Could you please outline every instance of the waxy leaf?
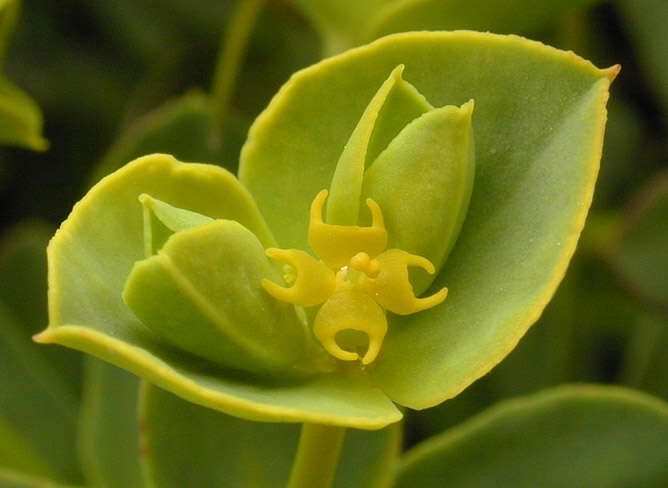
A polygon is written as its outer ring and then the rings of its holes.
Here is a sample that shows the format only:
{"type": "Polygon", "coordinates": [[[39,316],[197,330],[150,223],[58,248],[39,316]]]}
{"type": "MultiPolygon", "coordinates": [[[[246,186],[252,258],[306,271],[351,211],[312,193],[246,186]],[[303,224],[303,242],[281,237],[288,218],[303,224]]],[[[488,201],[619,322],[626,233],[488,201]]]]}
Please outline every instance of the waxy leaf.
{"type": "Polygon", "coordinates": [[[276,372],[287,369],[303,356],[305,345],[305,332],[292,307],[275,300],[260,286],[263,279],[281,281],[281,275],[265,255],[263,245],[250,231],[237,222],[226,220],[220,220],[173,234],[155,256],[135,263],[124,289],[123,298],[125,302],[145,326],[174,346],[227,367],[255,372],[276,372]]]}
{"type": "MultiPolygon", "coordinates": [[[[0,75],[0,144],[14,145],[38,151],[45,150],[48,146],[48,141],[42,137],[42,127],[43,123],[41,111],[37,105],[27,94],[0,75]]],[[[11,35],[18,17],[20,9],[20,0],[1,0],[0,5],[0,66],[4,59],[11,35]]]]}
{"type": "Polygon", "coordinates": [[[331,55],[388,34],[407,31],[467,29],[500,33],[531,35],[542,34],[566,15],[577,9],[581,9],[594,4],[596,0],[564,0],[557,2],[549,0],[513,0],[501,2],[494,0],[478,0],[474,2],[459,0],[357,0],[353,2],[338,0],[294,0],[311,21],[322,39],[324,55],[331,55]]]}
{"type": "Polygon", "coordinates": [[[122,290],[135,262],[144,259],[143,209],[138,197],[144,193],[174,206],[214,218],[234,220],[254,233],[265,248],[275,245],[272,237],[250,196],[228,172],[215,166],[180,163],[167,155],[154,155],[138,159],[98,183],[74,209],[49,245],[50,326],[34,339],[43,342],[55,342],[88,352],[146,378],[152,382],[191,401],[251,420],[300,421],[324,422],[370,429],[380,428],[401,419],[401,414],[387,397],[360,375],[342,376],[328,374],[298,381],[259,380],[247,381],[244,376],[166,346],[142,324],[121,299],[122,290]]]}
{"type": "Polygon", "coordinates": [[[123,370],[92,357],[87,357],[85,365],[85,376],[84,393],[80,417],[78,444],[82,468],[88,485],[93,487],[116,488],[141,488],[144,484],[140,473],[139,458],[140,454],[137,412],[139,381],[137,377],[123,370]]]}
{"type": "MultiPolygon", "coordinates": [[[[143,462],[150,485],[166,488],[188,486],[223,486],[227,488],[266,487],[286,486],[297,447],[300,426],[290,424],[271,424],[243,421],[187,402],[158,388],[144,383],[140,415],[142,428],[143,462]]],[[[400,445],[400,423],[381,430],[370,432],[349,429],[346,433],[333,488],[379,488],[386,487],[397,459],[400,445]]]]}
{"type": "Polygon", "coordinates": [[[42,151],[48,148],[48,141],[42,137],[42,129],[43,121],[41,112],[38,106],[27,94],[0,76],[0,144],[14,145],[37,151],[42,151]]]}
{"type": "MultiPolygon", "coordinates": [[[[50,326],[36,340],[64,344],[103,357],[186,399],[248,420],[295,421],[378,429],[402,417],[392,400],[413,408],[427,408],[455,395],[501,360],[537,318],[557,286],[572,255],[590,203],[601,149],[608,88],[618,69],[600,70],[577,56],[517,37],[467,32],[398,34],[327,60],[294,75],[255,123],[242,153],[240,176],[244,188],[223,170],[202,165],[182,165],[163,155],[141,158],[101,181],[83,198],[50,244],[50,326]],[[329,186],[344,148],[374,94],[396,67],[403,64],[405,78],[434,106],[461,105],[475,98],[476,180],[468,213],[454,249],[434,280],[434,291],[447,287],[452,291],[444,303],[410,316],[389,318],[389,330],[377,361],[365,368],[354,365],[299,379],[253,377],[168,346],[136,318],[119,297],[133,264],[143,258],[143,227],[138,195],[145,193],[172,206],[218,219],[235,220],[256,236],[263,247],[307,249],[309,207],[316,194],[329,186]],[[265,227],[260,211],[272,230],[265,227]]],[[[173,234],[164,245],[192,233],[196,243],[214,223],[173,234]]],[[[182,244],[196,261],[198,245],[182,244]]],[[[416,224],[431,217],[416,214],[416,224]]],[[[387,143],[402,137],[403,129],[387,143]]],[[[470,148],[469,138],[461,147],[470,148]]]]}
{"type": "Polygon", "coordinates": [[[144,228],[144,248],[146,258],[150,257],[157,253],[164,245],[168,238],[176,232],[198,227],[205,225],[214,221],[212,218],[187,210],[174,207],[166,203],[151,197],[150,195],[142,194],[139,199],[143,206],[144,228]]]}
{"type": "Polygon", "coordinates": [[[508,0],[501,2],[494,0],[478,0],[471,2],[464,0],[396,0],[381,8],[373,19],[365,36],[367,41],[396,32],[419,30],[436,30],[467,29],[493,32],[503,34],[518,34],[536,36],[546,33],[568,15],[595,4],[597,0],[563,0],[556,2],[548,0],[508,0]]]}
{"type": "MultiPolygon", "coordinates": [[[[398,64],[405,64],[403,75],[433,106],[460,105],[475,99],[475,113],[472,120],[476,157],[476,176],[469,209],[457,242],[431,287],[434,291],[447,286],[450,294],[441,305],[408,317],[390,317],[389,329],[379,358],[369,371],[375,383],[396,402],[416,409],[433,406],[457,394],[504,358],[542,311],[562,277],[575,248],[591,199],[601,151],[609,86],[618,69],[601,70],[574,55],[517,37],[468,32],[396,34],[327,60],[294,75],[252,127],[241,157],[240,179],[252,193],[281,247],[306,248],[309,203],[320,190],[328,186],[338,159],[361,114],[388,75],[398,64]]],[[[429,181],[416,175],[415,195],[404,196],[408,204],[429,181]]],[[[415,225],[428,224],[429,212],[413,215],[415,225]]]]}
{"type": "Polygon", "coordinates": [[[17,470],[25,474],[36,475],[64,482],[80,480],[75,447],[80,375],[80,355],[70,351],[36,347],[30,337],[46,323],[46,263],[44,251],[51,229],[44,224],[20,224],[5,234],[0,245],[0,407],[0,467],[17,470]]]}
{"type": "Polygon", "coordinates": [[[658,399],[629,390],[598,386],[567,386],[523,398],[502,403],[437,437],[431,439],[406,454],[394,486],[430,488],[448,485],[460,488],[485,487],[555,487],[576,486],[581,488],[650,487],[664,486],[668,481],[668,405],[658,399]]]}
{"type": "MultiPolygon", "coordinates": [[[[367,171],[364,180],[364,196],[372,198],[383,210],[386,228],[390,237],[388,248],[398,248],[429,259],[438,271],[445,261],[457,238],[467,212],[474,181],[474,147],[471,121],[473,102],[469,102],[460,108],[448,106],[428,112],[405,127],[373,163],[367,171]]],[[[414,283],[416,293],[422,293],[434,278],[422,272],[420,282],[414,283]]]]}

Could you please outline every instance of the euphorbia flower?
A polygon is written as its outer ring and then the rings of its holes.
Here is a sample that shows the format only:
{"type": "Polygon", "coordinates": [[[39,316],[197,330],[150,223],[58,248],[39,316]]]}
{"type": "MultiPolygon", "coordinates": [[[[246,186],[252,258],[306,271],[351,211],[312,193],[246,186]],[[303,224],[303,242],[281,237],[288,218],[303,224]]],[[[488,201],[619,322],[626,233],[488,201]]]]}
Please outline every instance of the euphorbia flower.
{"type": "Polygon", "coordinates": [[[305,307],[323,304],[315,316],[312,326],[313,333],[328,352],[340,360],[355,360],[359,358],[359,353],[343,350],[336,342],[336,334],[344,330],[356,330],[368,334],[368,347],[361,362],[366,365],[373,362],[378,354],[387,329],[387,322],[383,309],[402,315],[407,315],[436,306],[444,300],[447,294],[446,287],[426,298],[416,298],[408,274],[408,266],[420,266],[430,274],[434,274],[435,268],[428,259],[397,249],[385,250],[388,239],[380,207],[370,197],[366,201],[372,216],[372,225],[367,227],[325,224],[322,219],[322,210],[328,191],[323,189],[313,200],[309,228],[309,245],[323,261],[319,263],[307,253],[296,249],[284,250],[272,248],[265,253],[270,257],[284,261],[296,269],[296,276],[285,281],[294,281],[291,288],[284,288],[264,278],[262,286],[277,299],[305,307]]]}
{"type": "Polygon", "coordinates": [[[412,408],[430,407],[456,394],[502,359],[536,318],[553,293],[572,254],[590,201],[601,147],[608,87],[616,69],[600,70],[574,55],[515,37],[461,32],[453,33],[414,33],[392,36],[324,61],[293,76],[255,123],[242,153],[239,180],[219,167],[178,162],[165,154],[142,157],[99,182],[75,208],[49,245],[50,326],[37,340],[60,343],[95,354],[191,401],[252,420],[312,422],[377,429],[402,417],[393,402],[412,408]],[[369,346],[336,332],[353,327],[368,332],[369,346]],[[473,136],[475,132],[476,174],[473,188],[473,136]]]}

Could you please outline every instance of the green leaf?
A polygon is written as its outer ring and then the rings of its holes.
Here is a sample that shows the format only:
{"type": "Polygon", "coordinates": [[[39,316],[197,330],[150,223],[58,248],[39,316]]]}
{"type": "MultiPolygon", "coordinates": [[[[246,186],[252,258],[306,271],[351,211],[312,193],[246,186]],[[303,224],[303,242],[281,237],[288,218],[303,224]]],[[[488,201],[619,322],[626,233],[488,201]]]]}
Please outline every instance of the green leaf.
{"type": "Polygon", "coordinates": [[[330,224],[345,225],[357,225],[363,176],[366,165],[368,145],[374,131],[375,123],[387,97],[399,80],[404,67],[400,65],[395,68],[378,90],[364,111],[350,138],[345,145],[336,166],[329,190],[329,198],[327,206],[327,219],[330,224]]]}
{"type": "MultiPolygon", "coordinates": [[[[4,77],[0,76],[0,144],[14,145],[38,151],[46,150],[48,143],[41,135],[43,122],[40,110],[36,103],[23,91],[9,82],[4,77]]],[[[0,65],[2,65],[10,39],[20,12],[20,2],[16,0],[1,0],[0,5],[0,65]]]]}
{"type": "Polygon", "coordinates": [[[41,136],[43,121],[41,111],[35,102],[23,91],[5,79],[0,77],[0,144],[14,145],[37,151],[42,151],[48,149],[48,141],[41,136]]]}
{"type": "MultiPolygon", "coordinates": [[[[474,147],[471,121],[473,102],[469,102],[460,108],[448,106],[428,112],[405,127],[371,165],[364,177],[364,195],[373,198],[382,209],[389,237],[388,247],[399,249],[428,258],[438,271],[453,247],[466,215],[473,186],[474,172],[474,147]]],[[[422,293],[434,279],[423,272],[414,287],[417,294],[422,293]]]]}
{"type": "Polygon", "coordinates": [[[546,0],[537,1],[511,0],[500,2],[493,0],[479,0],[472,2],[461,0],[399,0],[390,3],[380,9],[372,19],[364,37],[368,41],[392,33],[415,30],[444,30],[465,29],[494,32],[504,34],[540,35],[573,11],[591,6],[596,0],[564,0],[557,2],[546,0]]]}
{"type": "Polygon", "coordinates": [[[501,404],[407,452],[394,487],[440,487],[446,485],[459,487],[554,487],[575,486],[583,488],[632,487],[663,487],[668,481],[668,466],[665,461],[668,454],[668,405],[652,397],[625,389],[596,386],[567,386],[501,404]]]}
{"type": "Polygon", "coordinates": [[[444,30],[465,29],[512,34],[534,35],[542,33],[571,11],[593,5],[596,0],[571,0],[556,2],[548,0],[537,1],[515,0],[500,2],[493,0],[478,0],[474,2],[459,0],[359,0],[354,2],[337,0],[294,0],[311,21],[323,40],[324,55],[331,55],[391,33],[426,30],[444,30]]]}
{"type": "MultiPolygon", "coordinates": [[[[609,85],[618,69],[601,70],[572,54],[517,37],[469,32],[397,34],[327,60],[294,75],[252,127],[241,157],[240,180],[252,193],[281,247],[306,248],[309,203],[320,189],[328,187],[337,160],[366,105],[394,67],[405,64],[404,77],[435,106],[456,105],[475,99],[473,126],[476,148],[476,178],[469,209],[457,242],[431,288],[449,287],[450,294],[442,305],[408,317],[390,317],[389,330],[378,360],[369,370],[374,382],[392,399],[411,408],[427,408],[457,394],[504,358],[539,315],[553,294],[574,251],[591,200],[601,152],[609,85]]],[[[427,216],[415,215],[415,226],[427,216]]]]}
{"type": "Polygon", "coordinates": [[[668,267],[668,230],[666,223],[668,212],[668,173],[664,172],[653,178],[639,193],[625,215],[619,238],[613,245],[613,250],[610,257],[612,265],[633,291],[650,302],[668,308],[668,275],[665,271],[668,267]]]}
{"type": "Polygon", "coordinates": [[[151,257],[162,248],[169,237],[177,232],[205,225],[214,221],[209,217],[183,209],[179,209],[159,200],[153,198],[149,195],[143,194],[138,197],[144,209],[144,241],[145,257],[151,257]]]}
{"type": "Polygon", "coordinates": [[[144,258],[142,208],[137,197],[144,192],[176,206],[218,219],[236,220],[254,233],[266,248],[275,244],[250,196],[228,172],[215,166],[180,163],[166,155],[152,155],[135,161],[101,181],[77,205],[49,244],[50,325],[48,329],[35,338],[41,342],[56,342],[101,357],[191,401],[251,420],[331,422],[340,425],[352,425],[369,429],[380,428],[401,418],[401,414],[385,395],[361,376],[325,375],[297,382],[261,381],[220,367],[162,345],[136,317],[121,299],[122,290],[135,262],[144,258]]]}
{"type": "Polygon", "coordinates": [[[138,488],[144,486],[140,471],[139,460],[139,437],[137,411],[139,381],[136,376],[89,356],[85,364],[86,380],[81,411],[78,444],[83,471],[89,486],[111,488],[138,488]]]}
{"type": "Polygon", "coordinates": [[[238,150],[245,136],[244,124],[233,115],[225,119],[225,131],[221,138],[222,142],[217,146],[213,140],[212,115],[209,98],[200,92],[190,92],[183,96],[169,101],[132,123],[120,136],[103,157],[93,172],[91,183],[95,183],[108,174],[118,169],[129,161],[144,155],[154,153],[167,153],[183,161],[197,161],[211,163],[218,163],[228,168],[235,168],[238,155],[238,150]]]}
{"type": "Polygon", "coordinates": [[[232,368],[261,373],[280,372],[295,364],[304,354],[306,334],[291,305],[276,300],[265,291],[261,284],[264,278],[280,283],[281,275],[265,255],[263,246],[253,234],[239,223],[228,220],[219,220],[173,234],[156,255],[134,264],[123,291],[123,300],[147,328],[173,346],[214,362],[232,368]]]}
{"type": "Polygon", "coordinates": [[[12,393],[0,395],[0,466],[16,469],[29,474],[45,476],[62,481],[78,481],[80,476],[76,460],[75,443],[80,375],[80,356],[71,352],[40,347],[31,342],[31,335],[46,322],[46,265],[44,251],[50,230],[47,226],[35,223],[20,225],[3,236],[0,258],[0,368],[0,391],[12,393]]]}
{"type": "Polygon", "coordinates": [[[306,16],[310,19],[323,41],[323,56],[339,53],[359,43],[360,33],[365,32],[369,21],[373,17],[380,6],[387,3],[392,3],[393,0],[295,0],[295,4],[300,7],[306,16]]]}
{"type": "MultiPolygon", "coordinates": [[[[141,413],[144,467],[151,485],[168,488],[185,486],[270,487],[286,485],[295,453],[299,436],[299,426],[288,424],[270,424],[243,421],[184,401],[154,386],[144,384],[141,413]]],[[[382,430],[371,432],[351,430],[346,433],[334,488],[380,488],[386,486],[399,450],[400,433],[399,424],[382,430]]]]}

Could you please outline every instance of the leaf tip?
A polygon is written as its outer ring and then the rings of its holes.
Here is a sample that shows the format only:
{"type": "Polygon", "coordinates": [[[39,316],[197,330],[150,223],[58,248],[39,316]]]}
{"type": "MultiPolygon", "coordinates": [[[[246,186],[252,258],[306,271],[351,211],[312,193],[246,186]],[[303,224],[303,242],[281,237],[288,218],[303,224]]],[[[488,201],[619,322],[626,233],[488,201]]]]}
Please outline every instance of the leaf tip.
{"type": "Polygon", "coordinates": [[[622,67],[621,64],[616,64],[604,70],[603,71],[605,75],[610,81],[610,82],[614,81],[620,72],[622,67]]]}
{"type": "Polygon", "coordinates": [[[50,337],[50,335],[48,329],[33,335],[32,338],[33,341],[39,344],[48,344],[53,342],[50,337]]]}

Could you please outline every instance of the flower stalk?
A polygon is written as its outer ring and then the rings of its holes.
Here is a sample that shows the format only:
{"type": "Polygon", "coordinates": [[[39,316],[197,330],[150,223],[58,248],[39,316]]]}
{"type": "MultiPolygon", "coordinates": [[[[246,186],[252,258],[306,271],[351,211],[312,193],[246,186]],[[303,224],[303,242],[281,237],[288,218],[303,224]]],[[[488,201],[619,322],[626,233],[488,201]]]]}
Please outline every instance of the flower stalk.
{"type": "Polygon", "coordinates": [[[298,448],[287,488],[330,488],[334,480],[345,435],[345,428],[335,426],[307,423],[303,423],[298,448]]]}

